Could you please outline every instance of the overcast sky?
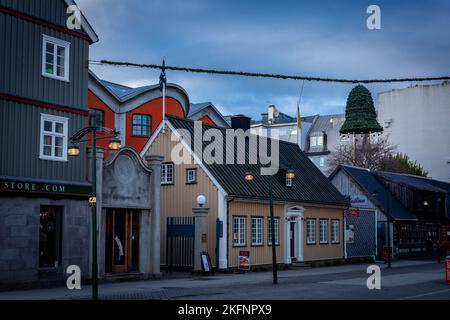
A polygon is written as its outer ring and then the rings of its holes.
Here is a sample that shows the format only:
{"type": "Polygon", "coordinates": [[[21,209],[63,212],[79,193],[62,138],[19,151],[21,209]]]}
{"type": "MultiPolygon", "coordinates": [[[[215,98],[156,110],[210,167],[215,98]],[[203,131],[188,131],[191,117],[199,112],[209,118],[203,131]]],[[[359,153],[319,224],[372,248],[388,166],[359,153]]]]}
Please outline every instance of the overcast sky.
{"type": "MultiPolygon", "coordinates": [[[[319,1],[282,1],[142,0],[78,0],[77,2],[100,38],[99,42],[91,46],[90,60],[106,59],[142,63],[160,63],[164,55],[167,65],[301,75],[345,78],[349,79],[436,76],[450,75],[450,0],[389,1],[319,1]],[[381,7],[381,30],[368,30],[366,26],[367,8],[372,3],[381,7]]],[[[167,80],[185,87],[192,103],[211,101],[225,114],[245,113],[257,120],[272,102],[282,111],[294,116],[301,86],[299,81],[198,74],[167,71],[167,80]]],[[[346,98],[353,85],[305,82],[301,106],[301,115],[344,113],[346,98]]],[[[100,78],[134,87],[158,83],[160,70],[99,66],[90,66],[100,78]]],[[[378,92],[417,84],[415,83],[401,83],[392,85],[367,85],[376,101],[378,92]]]]}

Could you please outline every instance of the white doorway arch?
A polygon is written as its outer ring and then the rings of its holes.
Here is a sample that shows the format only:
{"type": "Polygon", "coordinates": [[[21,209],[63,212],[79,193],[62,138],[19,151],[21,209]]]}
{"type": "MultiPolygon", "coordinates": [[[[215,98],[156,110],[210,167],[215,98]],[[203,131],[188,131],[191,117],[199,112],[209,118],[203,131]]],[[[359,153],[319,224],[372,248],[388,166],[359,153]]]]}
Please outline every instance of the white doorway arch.
{"type": "Polygon", "coordinates": [[[304,208],[301,206],[295,206],[291,207],[288,207],[286,211],[285,222],[285,263],[290,264],[295,261],[302,262],[304,261],[303,254],[303,224],[304,208]]]}

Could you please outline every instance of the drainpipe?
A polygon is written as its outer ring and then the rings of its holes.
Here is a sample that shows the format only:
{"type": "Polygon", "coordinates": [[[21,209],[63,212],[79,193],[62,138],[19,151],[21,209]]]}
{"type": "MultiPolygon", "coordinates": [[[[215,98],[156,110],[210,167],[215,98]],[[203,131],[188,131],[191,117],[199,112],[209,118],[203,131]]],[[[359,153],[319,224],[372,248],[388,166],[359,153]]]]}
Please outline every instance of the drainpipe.
{"type": "Polygon", "coordinates": [[[227,231],[227,243],[226,247],[227,263],[227,268],[228,270],[229,262],[229,253],[230,241],[234,241],[231,239],[230,238],[230,221],[229,208],[229,204],[236,198],[227,196],[226,202],[227,206],[226,210],[227,228],[226,233],[227,231]]]}

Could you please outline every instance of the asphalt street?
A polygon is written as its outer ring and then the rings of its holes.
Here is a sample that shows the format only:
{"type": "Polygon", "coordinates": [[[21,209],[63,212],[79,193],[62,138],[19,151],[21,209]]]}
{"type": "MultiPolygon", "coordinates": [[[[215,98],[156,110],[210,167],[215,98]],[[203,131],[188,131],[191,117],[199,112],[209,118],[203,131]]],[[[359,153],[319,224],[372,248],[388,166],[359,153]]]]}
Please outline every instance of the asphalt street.
{"type": "MultiPolygon", "coordinates": [[[[118,282],[101,284],[99,288],[100,299],[129,300],[239,300],[280,299],[285,300],[302,299],[359,299],[370,300],[374,299],[401,300],[418,300],[439,299],[450,300],[450,285],[445,284],[445,276],[444,263],[439,264],[434,261],[407,260],[394,262],[392,268],[388,269],[385,265],[381,265],[381,289],[368,290],[366,283],[368,277],[367,270],[368,264],[357,264],[278,271],[279,279],[277,285],[272,284],[272,272],[253,272],[246,274],[219,274],[208,276],[189,276],[148,281],[118,282]]],[[[81,290],[70,290],[63,288],[40,289],[23,291],[0,292],[0,300],[13,300],[90,299],[90,286],[82,286],[81,290]]]]}

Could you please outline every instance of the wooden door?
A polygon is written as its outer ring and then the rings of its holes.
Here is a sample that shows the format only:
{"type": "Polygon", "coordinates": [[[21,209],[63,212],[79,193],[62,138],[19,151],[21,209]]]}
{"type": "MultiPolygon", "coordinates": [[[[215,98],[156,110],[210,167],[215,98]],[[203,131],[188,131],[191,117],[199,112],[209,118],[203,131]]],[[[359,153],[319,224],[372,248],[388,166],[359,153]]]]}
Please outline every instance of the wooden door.
{"type": "Polygon", "coordinates": [[[113,273],[124,273],[132,271],[138,271],[139,257],[139,232],[140,228],[139,223],[140,215],[138,211],[121,209],[112,209],[107,211],[107,233],[106,250],[109,250],[109,254],[106,255],[107,270],[113,273]]]}

